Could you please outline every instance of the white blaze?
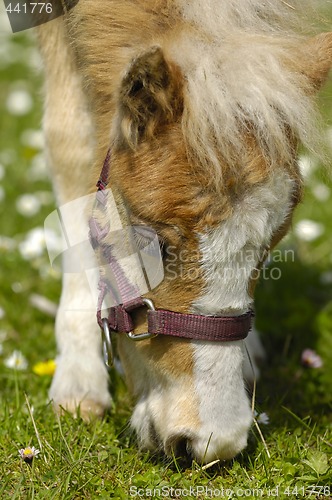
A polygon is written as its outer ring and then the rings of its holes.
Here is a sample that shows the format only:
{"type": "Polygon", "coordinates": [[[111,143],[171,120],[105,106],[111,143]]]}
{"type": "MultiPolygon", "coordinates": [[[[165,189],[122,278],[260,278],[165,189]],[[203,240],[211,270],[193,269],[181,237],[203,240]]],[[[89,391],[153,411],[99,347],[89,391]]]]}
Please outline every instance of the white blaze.
{"type": "MultiPolygon", "coordinates": [[[[286,173],[280,171],[272,175],[266,184],[257,187],[239,202],[232,216],[216,229],[201,236],[202,264],[206,280],[206,286],[202,294],[193,305],[193,311],[202,314],[214,315],[241,314],[247,311],[253,301],[248,292],[249,279],[259,260],[264,246],[268,245],[273,234],[284,221],[290,210],[292,182],[286,173]]],[[[193,342],[194,352],[194,383],[199,402],[199,411],[201,426],[194,444],[195,451],[207,461],[217,458],[231,458],[246,446],[247,434],[252,421],[252,413],[244,384],[242,372],[244,356],[244,342],[215,343],[193,342]]]]}

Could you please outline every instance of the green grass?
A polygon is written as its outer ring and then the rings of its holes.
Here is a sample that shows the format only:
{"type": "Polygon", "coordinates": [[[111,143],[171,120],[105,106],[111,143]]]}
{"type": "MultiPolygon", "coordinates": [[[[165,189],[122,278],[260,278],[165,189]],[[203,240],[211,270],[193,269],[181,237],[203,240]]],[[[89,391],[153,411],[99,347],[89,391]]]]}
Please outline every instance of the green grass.
{"type": "MultiPolygon", "coordinates": [[[[0,448],[0,499],[26,499],[126,499],[137,490],[141,494],[135,498],[150,498],[153,489],[157,489],[155,498],[195,498],[206,499],[213,494],[202,490],[207,487],[218,498],[304,498],[332,498],[327,487],[332,484],[332,428],[331,424],[332,346],[332,285],[330,277],[332,262],[332,193],[323,203],[313,195],[318,184],[331,185],[331,173],[319,166],[310,176],[304,203],[297,210],[295,222],[309,218],[324,226],[324,233],[312,242],[305,242],[294,235],[285,241],[282,248],[293,248],[295,257],[292,261],[275,264],[282,271],[280,280],[262,280],[257,291],[257,326],[261,330],[269,361],[257,386],[256,408],[270,416],[270,425],[261,425],[264,441],[255,427],[251,433],[248,448],[233,461],[204,470],[194,462],[189,468],[175,460],[139,452],[128,425],[133,404],[119,375],[112,373],[112,391],[114,398],[112,412],[102,421],[86,424],[67,415],[58,421],[46,399],[51,377],[34,375],[32,368],[36,362],[54,358],[56,353],[53,331],[53,319],[32,307],[29,298],[36,293],[57,302],[60,291],[60,275],[49,268],[46,254],[25,261],[18,247],[31,229],[42,226],[45,217],[54,207],[50,184],[42,175],[36,176],[36,166],[41,164],[39,146],[21,136],[28,129],[39,130],[41,121],[40,74],[30,63],[35,59],[33,43],[27,35],[0,35],[2,47],[6,46],[8,64],[1,58],[0,73],[0,111],[1,115],[0,162],[5,169],[1,183],[5,196],[0,205],[0,306],[3,313],[0,322],[0,448]],[[33,99],[31,110],[22,116],[11,115],[6,106],[8,96],[16,88],[25,89],[33,99]],[[37,194],[43,202],[40,210],[28,219],[17,211],[17,201],[23,193],[37,194]],[[321,369],[304,369],[300,362],[301,351],[308,347],[315,349],[323,357],[324,365],[321,369]],[[16,348],[28,359],[28,368],[19,372],[5,367],[5,361],[16,348]],[[42,451],[30,466],[20,459],[18,450],[30,444],[42,451]]],[[[332,84],[322,94],[322,105],[326,121],[332,125],[332,84]]]]}

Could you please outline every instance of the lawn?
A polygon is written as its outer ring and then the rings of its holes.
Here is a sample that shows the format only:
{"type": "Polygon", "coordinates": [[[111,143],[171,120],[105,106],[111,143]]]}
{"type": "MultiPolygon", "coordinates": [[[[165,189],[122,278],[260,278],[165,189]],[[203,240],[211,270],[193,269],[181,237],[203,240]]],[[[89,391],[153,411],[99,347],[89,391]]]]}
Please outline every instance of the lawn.
{"type": "MultiPolygon", "coordinates": [[[[38,372],[38,363],[55,359],[56,349],[53,335],[54,307],[60,293],[61,273],[50,267],[43,238],[43,220],[55,207],[43,153],[43,138],[40,130],[42,112],[40,60],[30,32],[12,35],[1,3],[0,11],[0,350],[0,499],[87,499],[170,498],[332,498],[332,400],[332,171],[323,167],[306,153],[301,152],[301,166],[306,178],[305,202],[297,209],[292,231],[274,254],[256,293],[257,328],[261,331],[268,358],[257,386],[256,403],[258,426],[253,427],[247,450],[232,461],[203,468],[194,463],[189,467],[173,459],[139,452],[128,425],[133,403],[120,376],[113,371],[111,388],[115,401],[111,413],[102,421],[86,424],[67,415],[60,420],[55,417],[46,397],[52,375],[38,372]],[[41,451],[30,465],[20,458],[19,450],[32,445],[41,451]],[[313,349],[318,356],[318,368],[310,357],[311,368],[304,366],[300,358],[305,349],[313,349]]],[[[332,81],[320,96],[332,155],[332,81]]]]}

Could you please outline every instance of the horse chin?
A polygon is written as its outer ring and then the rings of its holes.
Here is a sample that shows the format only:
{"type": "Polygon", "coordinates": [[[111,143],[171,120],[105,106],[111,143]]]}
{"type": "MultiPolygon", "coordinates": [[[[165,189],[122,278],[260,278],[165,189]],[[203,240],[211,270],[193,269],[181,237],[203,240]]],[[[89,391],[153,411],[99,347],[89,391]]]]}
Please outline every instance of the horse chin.
{"type": "Polygon", "coordinates": [[[222,346],[215,345],[209,346],[199,344],[195,346],[195,373],[178,376],[167,381],[159,379],[158,383],[146,384],[149,388],[141,396],[134,410],[131,423],[137,434],[141,448],[153,451],[163,451],[166,455],[192,459],[200,463],[208,463],[214,460],[225,460],[232,459],[246,447],[249,432],[253,419],[252,413],[242,374],[243,350],[241,343],[237,342],[222,346]]]}
{"type": "Polygon", "coordinates": [[[191,445],[192,454],[195,460],[199,463],[209,463],[215,460],[221,460],[223,461],[232,459],[247,447],[248,434],[252,421],[250,415],[248,419],[243,419],[238,428],[232,432],[217,432],[214,436],[212,431],[208,439],[206,435],[199,436],[197,439],[192,440],[191,445]]]}
{"type": "Polygon", "coordinates": [[[164,452],[167,456],[176,457],[193,460],[200,464],[209,463],[215,460],[228,460],[233,458],[246,448],[248,437],[248,433],[252,423],[252,417],[251,412],[247,408],[245,413],[229,425],[229,428],[222,429],[221,426],[202,426],[197,429],[193,429],[188,426],[175,426],[172,428],[166,424],[162,434],[159,423],[159,434],[156,429],[156,424],[148,408],[148,402],[142,399],[137,405],[132,417],[131,423],[137,434],[141,450],[149,450],[153,452],[164,452]]]}

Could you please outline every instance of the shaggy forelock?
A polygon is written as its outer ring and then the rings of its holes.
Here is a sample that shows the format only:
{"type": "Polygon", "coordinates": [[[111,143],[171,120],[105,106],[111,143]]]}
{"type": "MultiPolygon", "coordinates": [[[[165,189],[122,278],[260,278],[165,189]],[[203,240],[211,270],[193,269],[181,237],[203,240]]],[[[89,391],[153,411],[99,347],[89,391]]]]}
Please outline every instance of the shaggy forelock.
{"type": "Polygon", "coordinates": [[[213,35],[221,36],[237,29],[260,33],[265,32],[269,33],[279,31],[292,30],[299,21],[300,13],[304,10],[314,6],[317,1],[313,0],[215,0],[174,0],[179,6],[185,19],[209,33],[213,33],[213,35]]]}
{"type": "Polygon", "coordinates": [[[317,130],[317,115],[314,101],[308,87],[308,79],[302,74],[291,69],[296,52],[294,48],[299,42],[299,37],[290,28],[290,20],[296,11],[285,2],[278,0],[263,2],[256,0],[190,0],[177,0],[189,30],[177,41],[172,56],[180,66],[185,76],[183,131],[189,154],[205,165],[213,166],[217,175],[221,175],[220,162],[224,162],[235,171],[245,159],[245,139],[248,133],[253,135],[269,165],[286,164],[294,160],[294,144],[289,139],[295,137],[311,150],[319,151],[319,134],[317,130]]]}

